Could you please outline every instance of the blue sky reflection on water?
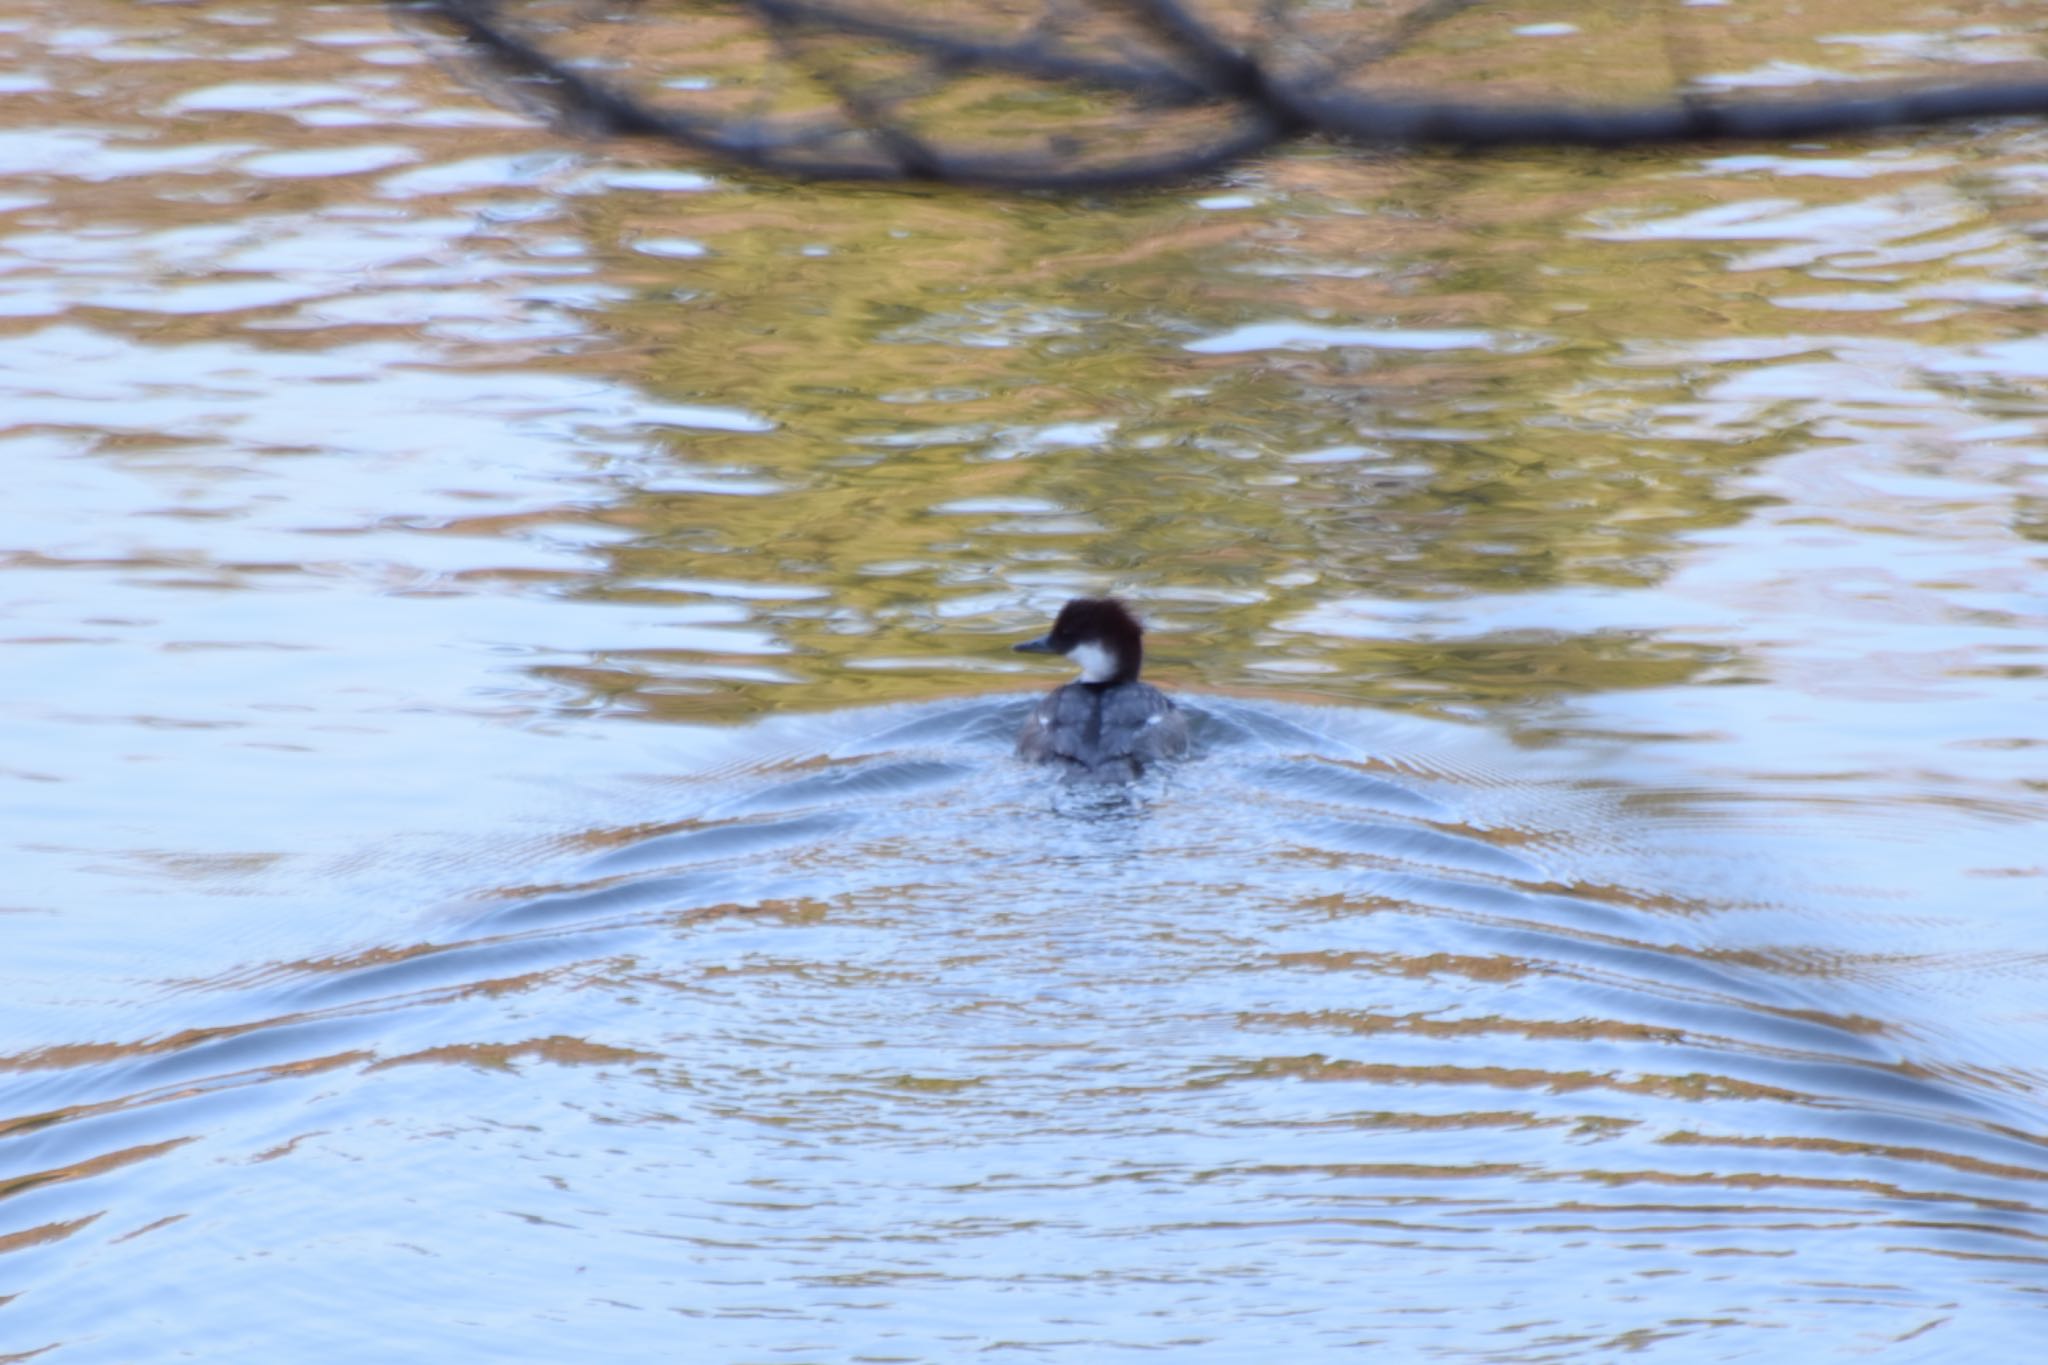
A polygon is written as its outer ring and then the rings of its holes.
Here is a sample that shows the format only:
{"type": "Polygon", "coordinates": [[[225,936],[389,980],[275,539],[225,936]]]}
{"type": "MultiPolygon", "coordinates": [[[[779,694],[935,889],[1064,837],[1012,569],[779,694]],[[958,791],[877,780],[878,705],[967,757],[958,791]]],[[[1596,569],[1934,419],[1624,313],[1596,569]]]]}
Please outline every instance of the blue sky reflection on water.
{"type": "MultiPolygon", "coordinates": [[[[2037,219],[2048,137],[2024,123],[1806,150],[1450,162],[1301,154],[1217,184],[1100,205],[762,184],[564,137],[483,103],[366,6],[135,7],[91,0],[10,21],[0,115],[0,819],[9,877],[0,893],[0,1350],[56,1361],[688,1350],[701,1359],[942,1359],[996,1351],[1088,1361],[1135,1348],[1247,1362],[1366,1345],[1399,1359],[2029,1358],[2043,1261],[2042,1024],[2048,495],[2037,219]],[[1121,590],[1152,622],[1153,675],[1201,708],[1203,758],[1123,799],[1057,792],[1005,758],[1023,695],[1058,676],[1007,651],[1074,591],[1121,590]]],[[[1910,50],[1875,42],[1827,47],[1852,72],[1910,50]]]]}

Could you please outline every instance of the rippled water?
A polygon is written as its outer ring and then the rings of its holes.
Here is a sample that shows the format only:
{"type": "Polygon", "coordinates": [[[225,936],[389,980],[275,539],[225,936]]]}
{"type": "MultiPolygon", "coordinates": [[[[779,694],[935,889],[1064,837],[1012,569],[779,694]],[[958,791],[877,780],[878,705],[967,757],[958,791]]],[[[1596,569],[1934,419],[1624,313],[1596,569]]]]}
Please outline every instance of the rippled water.
{"type": "MultiPolygon", "coordinates": [[[[1220,183],[1101,204],[760,183],[542,129],[487,102],[373,5],[18,3],[0,21],[0,614],[0,1360],[563,1358],[654,1351],[713,1361],[1176,1356],[1261,1362],[1367,1344],[1397,1359],[2032,1359],[2047,1267],[2048,351],[2047,130],[2021,122],[1818,147],[1456,160],[1305,151],[1220,183]],[[1151,673],[1199,709],[1199,757],[1128,794],[1061,791],[1006,757],[1026,696],[1057,676],[1008,651],[1070,593],[1114,588],[1153,622],[1151,673]]],[[[1780,63],[1729,61],[1723,85],[1773,85],[1821,54],[1852,75],[2030,45],[2031,17],[1966,5],[1949,32],[1838,26],[1811,48],[1764,24],[1780,63]]]]}

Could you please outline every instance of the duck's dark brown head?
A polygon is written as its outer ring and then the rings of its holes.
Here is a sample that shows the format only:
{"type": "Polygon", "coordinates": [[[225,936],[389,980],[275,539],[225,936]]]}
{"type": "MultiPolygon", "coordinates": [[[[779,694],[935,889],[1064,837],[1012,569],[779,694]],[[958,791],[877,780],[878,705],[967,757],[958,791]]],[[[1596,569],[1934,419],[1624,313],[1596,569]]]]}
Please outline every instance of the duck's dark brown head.
{"type": "Polygon", "coordinates": [[[1018,652],[1055,653],[1069,657],[1082,668],[1081,682],[1107,685],[1137,680],[1143,660],[1142,626],[1125,605],[1115,598],[1076,598],[1065,603],[1048,635],[1014,646],[1018,652]]]}

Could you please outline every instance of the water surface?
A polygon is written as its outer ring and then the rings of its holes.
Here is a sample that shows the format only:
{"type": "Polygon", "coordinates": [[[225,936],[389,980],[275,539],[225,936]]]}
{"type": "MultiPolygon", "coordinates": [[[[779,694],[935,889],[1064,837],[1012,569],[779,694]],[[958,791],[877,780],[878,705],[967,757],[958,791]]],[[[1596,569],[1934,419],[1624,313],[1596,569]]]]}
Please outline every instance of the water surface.
{"type": "MultiPolygon", "coordinates": [[[[1222,1362],[1370,1346],[1397,1359],[2030,1359],[2042,1310],[2048,763],[2048,348],[2039,338],[2048,132],[2023,122],[1811,147],[1447,160],[1308,151],[1196,187],[1102,203],[775,184],[560,134],[490,102],[371,5],[143,6],[71,0],[13,8],[0,95],[0,833],[0,1358],[95,1361],[686,1353],[706,1361],[1107,1357],[1145,1349],[1222,1362]],[[1058,676],[1007,651],[1073,592],[1126,594],[1152,622],[1150,673],[1200,710],[1201,756],[1128,794],[1063,791],[1006,757],[1026,697],[1058,676]]],[[[1824,56],[1845,79],[2035,42],[1988,5],[1938,35],[1872,14],[1801,39],[1764,23],[1707,73],[1759,85],[1824,56]]],[[[1593,30],[1525,39],[1607,62],[1593,30]]]]}

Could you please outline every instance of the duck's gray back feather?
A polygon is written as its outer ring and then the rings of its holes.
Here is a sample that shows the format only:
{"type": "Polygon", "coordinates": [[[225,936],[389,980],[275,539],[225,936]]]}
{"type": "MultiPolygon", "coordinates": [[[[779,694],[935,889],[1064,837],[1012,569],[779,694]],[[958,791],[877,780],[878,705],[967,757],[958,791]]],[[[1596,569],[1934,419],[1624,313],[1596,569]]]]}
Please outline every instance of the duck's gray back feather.
{"type": "Polygon", "coordinates": [[[1078,775],[1125,781],[1135,779],[1153,762],[1185,756],[1189,746],[1186,717],[1160,689],[1136,681],[1105,686],[1071,682],[1047,695],[1034,710],[1018,737],[1017,752],[1027,761],[1067,764],[1078,775]]]}

